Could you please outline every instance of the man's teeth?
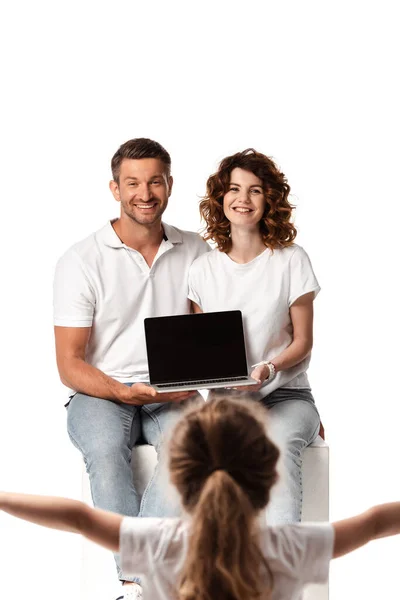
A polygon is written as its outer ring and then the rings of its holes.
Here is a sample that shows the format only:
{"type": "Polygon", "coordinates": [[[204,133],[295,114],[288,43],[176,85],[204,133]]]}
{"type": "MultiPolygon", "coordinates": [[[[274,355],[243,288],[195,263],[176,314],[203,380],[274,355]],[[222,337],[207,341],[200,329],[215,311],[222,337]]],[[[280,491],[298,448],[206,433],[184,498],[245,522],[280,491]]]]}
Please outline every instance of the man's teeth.
{"type": "Polygon", "coordinates": [[[148,204],[144,205],[140,205],[136,204],[137,207],[141,209],[149,209],[154,208],[156,204],[155,203],[150,205],[148,204]]]}

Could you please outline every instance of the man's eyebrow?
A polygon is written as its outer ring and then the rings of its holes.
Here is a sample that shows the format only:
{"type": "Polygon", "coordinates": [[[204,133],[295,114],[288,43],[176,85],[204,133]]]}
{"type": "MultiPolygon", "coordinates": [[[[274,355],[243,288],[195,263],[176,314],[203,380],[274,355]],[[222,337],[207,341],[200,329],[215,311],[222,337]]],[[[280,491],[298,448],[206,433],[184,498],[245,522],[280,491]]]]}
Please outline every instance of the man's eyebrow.
{"type": "MultiPolygon", "coordinates": [[[[133,176],[128,176],[124,178],[125,181],[130,180],[134,181],[138,181],[138,178],[137,178],[133,176]]],[[[161,174],[155,174],[149,179],[162,178],[163,175],[161,174]]]]}

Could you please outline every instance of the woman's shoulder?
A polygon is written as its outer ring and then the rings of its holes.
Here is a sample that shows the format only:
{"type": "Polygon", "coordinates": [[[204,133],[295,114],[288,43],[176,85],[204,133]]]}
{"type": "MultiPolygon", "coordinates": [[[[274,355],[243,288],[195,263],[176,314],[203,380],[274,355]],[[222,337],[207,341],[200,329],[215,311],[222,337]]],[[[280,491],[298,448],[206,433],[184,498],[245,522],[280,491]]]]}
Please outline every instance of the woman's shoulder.
{"type": "Polygon", "coordinates": [[[309,259],[308,255],[304,248],[298,244],[292,243],[291,245],[281,248],[275,249],[272,253],[271,251],[270,260],[274,263],[280,263],[288,266],[294,262],[302,262],[309,259]]]}
{"type": "Polygon", "coordinates": [[[303,247],[298,244],[294,243],[293,243],[288,246],[276,249],[273,251],[272,255],[277,254],[275,255],[289,258],[293,256],[294,254],[299,253],[304,253],[305,251],[303,247]]]}
{"type": "Polygon", "coordinates": [[[201,271],[202,269],[206,268],[210,265],[215,265],[220,258],[221,253],[222,254],[219,250],[215,248],[210,251],[203,254],[194,260],[190,268],[191,272],[201,271]]]}

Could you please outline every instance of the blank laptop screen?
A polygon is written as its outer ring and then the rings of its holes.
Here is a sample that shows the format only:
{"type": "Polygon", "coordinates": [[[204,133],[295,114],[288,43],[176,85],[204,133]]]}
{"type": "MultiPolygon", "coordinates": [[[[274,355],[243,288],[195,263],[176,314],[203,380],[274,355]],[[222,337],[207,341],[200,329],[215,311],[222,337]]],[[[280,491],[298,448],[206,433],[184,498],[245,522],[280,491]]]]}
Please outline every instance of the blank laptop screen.
{"type": "Polygon", "coordinates": [[[151,383],[155,384],[207,379],[247,376],[247,366],[243,332],[242,316],[240,311],[224,311],[226,312],[203,313],[163,317],[145,318],[145,329],[150,379],[151,383]]]}

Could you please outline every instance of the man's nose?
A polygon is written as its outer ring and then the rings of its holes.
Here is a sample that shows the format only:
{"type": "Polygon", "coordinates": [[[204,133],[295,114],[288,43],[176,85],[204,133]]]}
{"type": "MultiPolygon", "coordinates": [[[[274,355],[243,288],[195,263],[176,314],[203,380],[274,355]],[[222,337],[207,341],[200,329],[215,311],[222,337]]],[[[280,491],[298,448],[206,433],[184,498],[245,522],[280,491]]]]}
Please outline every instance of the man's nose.
{"type": "Polygon", "coordinates": [[[137,195],[143,202],[145,202],[149,201],[152,197],[152,191],[150,186],[143,184],[139,189],[137,195]]]}

